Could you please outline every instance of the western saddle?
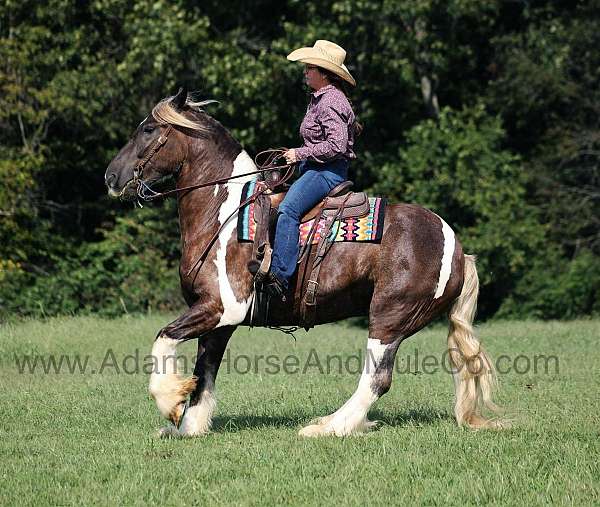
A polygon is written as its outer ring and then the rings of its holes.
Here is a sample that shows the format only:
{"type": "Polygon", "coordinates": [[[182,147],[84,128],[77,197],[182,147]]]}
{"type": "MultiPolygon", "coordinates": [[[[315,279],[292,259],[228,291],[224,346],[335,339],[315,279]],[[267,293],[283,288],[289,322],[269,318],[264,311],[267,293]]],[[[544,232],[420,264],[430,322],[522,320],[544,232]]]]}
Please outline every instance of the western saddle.
{"type": "MultiPolygon", "coordinates": [[[[296,282],[294,294],[294,314],[299,323],[307,330],[314,326],[316,313],[319,276],[323,260],[329,251],[333,241],[330,237],[335,220],[367,216],[370,210],[369,200],[365,192],[350,192],[353,182],[344,181],[332,189],[325,198],[302,217],[301,224],[314,220],[305,244],[301,248],[299,256],[296,282]],[[318,229],[320,238],[313,244],[318,229]],[[322,222],[323,228],[319,227],[322,222]]],[[[261,284],[256,282],[264,277],[269,270],[279,206],[283,200],[289,187],[283,185],[273,186],[271,181],[271,189],[259,195],[254,204],[254,219],[256,223],[252,260],[249,265],[259,266],[255,282],[255,297],[251,317],[251,325],[269,325],[268,309],[270,296],[261,290],[261,284]]],[[[266,185],[266,182],[259,181],[256,185],[266,185]]]]}

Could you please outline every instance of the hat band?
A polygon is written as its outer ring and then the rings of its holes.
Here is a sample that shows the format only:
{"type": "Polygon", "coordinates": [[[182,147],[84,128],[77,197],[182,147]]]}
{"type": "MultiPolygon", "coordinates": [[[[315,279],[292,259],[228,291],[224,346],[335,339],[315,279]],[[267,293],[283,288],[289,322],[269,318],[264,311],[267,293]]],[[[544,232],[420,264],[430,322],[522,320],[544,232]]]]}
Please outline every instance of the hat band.
{"type": "Polygon", "coordinates": [[[314,47],[313,45],[313,49],[318,51],[322,56],[323,59],[329,61],[329,62],[341,67],[343,64],[344,58],[340,61],[332,56],[331,54],[327,52],[323,49],[319,47],[314,47]]]}

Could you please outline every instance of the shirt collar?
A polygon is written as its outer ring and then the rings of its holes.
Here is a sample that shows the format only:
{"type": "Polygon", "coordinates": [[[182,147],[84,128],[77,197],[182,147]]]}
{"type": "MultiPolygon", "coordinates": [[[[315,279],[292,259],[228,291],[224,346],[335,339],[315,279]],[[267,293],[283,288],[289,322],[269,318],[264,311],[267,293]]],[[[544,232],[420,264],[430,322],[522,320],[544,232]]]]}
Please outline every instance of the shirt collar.
{"type": "Polygon", "coordinates": [[[335,86],[331,84],[329,85],[327,85],[318,90],[319,91],[312,92],[312,95],[316,98],[333,89],[335,89],[335,86]]]}

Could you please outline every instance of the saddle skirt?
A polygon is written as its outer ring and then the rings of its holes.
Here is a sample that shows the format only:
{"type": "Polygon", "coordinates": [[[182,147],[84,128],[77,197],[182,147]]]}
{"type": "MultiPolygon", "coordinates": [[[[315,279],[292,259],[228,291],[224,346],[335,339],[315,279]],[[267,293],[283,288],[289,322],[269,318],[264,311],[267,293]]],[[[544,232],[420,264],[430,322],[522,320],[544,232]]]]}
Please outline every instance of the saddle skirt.
{"type": "MultiPolygon", "coordinates": [[[[300,245],[305,245],[309,239],[311,230],[316,227],[310,239],[313,245],[320,241],[323,230],[329,218],[339,215],[333,223],[329,231],[328,242],[378,242],[381,238],[383,230],[386,202],[386,198],[374,197],[369,197],[363,192],[342,193],[350,187],[352,182],[344,182],[335,189],[320,203],[302,217],[299,229],[300,245]]],[[[257,202],[251,202],[239,210],[238,217],[238,241],[245,242],[253,242],[256,236],[257,228],[257,217],[262,214],[257,210],[258,206],[257,202]]],[[[257,189],[257,185],[261,185],[261,181],[253,180],[244,185],[240,202],[246,201],[257,189]]],[[[285,197],[285,192],[269,195],[272,216],[276,216],[276,210],[285,197]]]]}

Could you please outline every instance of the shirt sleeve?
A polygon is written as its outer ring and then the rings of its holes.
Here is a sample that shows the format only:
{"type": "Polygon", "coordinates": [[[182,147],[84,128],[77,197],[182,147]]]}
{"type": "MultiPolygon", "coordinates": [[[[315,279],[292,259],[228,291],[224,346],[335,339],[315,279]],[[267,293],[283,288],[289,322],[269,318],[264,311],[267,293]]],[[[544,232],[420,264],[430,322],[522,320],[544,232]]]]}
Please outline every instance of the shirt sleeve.
{"type": "Polygon", "coordinates": [[[346,153],[348,142],[348,128],[346,115],[338,108],[333,104],[329,104],[324,107],[323,111],[319,116],[318,121],[323,128],[325,136],[324,140],[316,144],[299,148],[295,150],[297,160],[310,160],[322,163],[332,159],[337,155],[346,153]]]}

